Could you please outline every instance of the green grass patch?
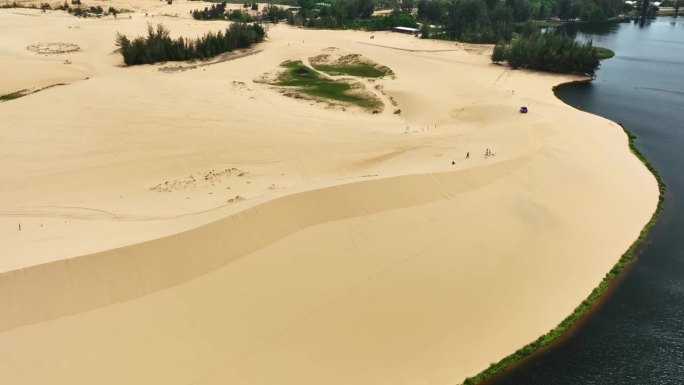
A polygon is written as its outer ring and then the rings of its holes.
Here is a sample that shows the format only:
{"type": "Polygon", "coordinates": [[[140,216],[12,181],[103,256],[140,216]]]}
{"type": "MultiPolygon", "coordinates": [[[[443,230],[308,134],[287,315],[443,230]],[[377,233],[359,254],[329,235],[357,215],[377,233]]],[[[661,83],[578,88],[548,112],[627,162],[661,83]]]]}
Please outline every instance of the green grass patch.
{"type": "Polygon", "coordinates": [[[65,83],[56,83],[58,84],[49,85],[45,87],[38,89],[31,90],[25,89],[4,95],[0,95],[0,102],[3,102],[12,100],[39,92],[53,87],[59,86],[66,85],[65,83]]]}
{"type": "Polygon", "coordinates": [[[615,54],[612,50],[602,47],[593,47],[596,49],[597,53],[599,59],[606,59],[611,58],[616,55],[615,54]]]}
{"type": "Polygon", "coordinates": [[[380,103],[373,98],[348,93],[352,88],[350,84],[325,78],[315,71],[305,65],[300,61],[286,61],[280,65],[288,70],[281,75],[273,85],[295,88],[298,92],[315,97],[333,100],[352,104],[367,108],[372,108],[379,107],[380,103]]]}
{"type": "Polygon", "coordinates": [[[341,75],[345,75],[372,78],[379,78],[391,74],[390,70],[386,68],[374,66],[368,63],[360,62],[359,63],[339,65],[321,64],[316,64],[312,66],[317,70],[334,76],[341,75]]]}
{"type": "Polygon", "coordinates": [[[572,328],[575,323],[591,310],[592,306],[609,287],[612,280],[627,266],[633,261],[638,253],[639,248],[647,238],[649,231],[653,226],[662,211],[666,187],[657,171],[643,155],[638,150],[634,144],[635,136],[628,131],[621,125],[628,137],[630,150],[649,170],[655,177],[659,186],[659,198],[656,210],[637,238],[608,273],[604,277],[600,283],[579,306],[556,327],[532,342],[499,361],[490,365],[487,369],[473,377],[469,377],[464,381],[463,385],[474,385],[502,372],[508,367],[529,356],[533,353],[545,347],[572,328]]]}
{"type": "Polygon", "coordinates": [[[21,90],[15,92],[3,95],[0,95],[0,101],[7,101],[16,99],[24,96],[27,95],[27,90],[21,90]]]}

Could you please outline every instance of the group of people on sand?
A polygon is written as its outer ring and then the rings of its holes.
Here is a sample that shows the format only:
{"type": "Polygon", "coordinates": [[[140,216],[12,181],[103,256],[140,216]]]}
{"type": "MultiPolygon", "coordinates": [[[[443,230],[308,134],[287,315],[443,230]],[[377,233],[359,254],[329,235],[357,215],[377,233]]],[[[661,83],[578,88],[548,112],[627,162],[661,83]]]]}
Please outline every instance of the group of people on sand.
{"type": "MultiPolygon", "coordinates": [[[[487,148],[486,147],[485,154],[485,158],[488,158],[489,156],[493,156],[496,154],[492,152],[491,149],[487,148]]],[[[469,159],[470,157],[470,152],[467,152],[465,158],[465,159],[469,159]]],[[[452,161],[452,165],[454,165],[457,163],[454,161],[452,161]]]]}

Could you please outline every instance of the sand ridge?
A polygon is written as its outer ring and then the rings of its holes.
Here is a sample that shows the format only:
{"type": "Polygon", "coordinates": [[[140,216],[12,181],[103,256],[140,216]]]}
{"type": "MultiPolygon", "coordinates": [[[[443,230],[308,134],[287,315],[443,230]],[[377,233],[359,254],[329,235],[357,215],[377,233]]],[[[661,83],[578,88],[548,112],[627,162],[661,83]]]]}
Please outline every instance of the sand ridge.
{"type": "Polygon", "coordinates": [[[309,31],[281,25],[269,27],[269,40],[257,47],[258,53],[215,63],[170,63],[126,68],[114,44],[115,33],[144,34],[148,22],[163,21],[173,34],[190,37],[225,28],[228,23],[192,21],[188,11],[206,3],[141,1],[130,4],[117,0],[113,4],[136,11],[118,18],[80,19],[58,12],[0,10],[2,93],[65,83],[0,105],[0,307],[7,310],[0,313],[0,382],[16,384],[90,384],[153,383],[176,384],[328,384],[453,384],[477,372],[555,326],[587,295],[636,237],[656,207],[658,192],[654,178],[628,150],[627,139],[618,124],[568,107],[553,96],[552,86],[578,78],[511,70],[489,63],[487,48],[421,40],[399,34],[350,31],[309,31]],[[366,83],[388,106],[381,114],[323,108],[286,97],[253,80],[288,60],[306,60],[321,54],[357,54],[390,68],[397,76],[366,83]],[[77,44],[79,52],[44,56],[25,50],[28,45],[50,41],[77,44]],[[517,113],[520,104],[530,107],[527,116],[517,113]]]}

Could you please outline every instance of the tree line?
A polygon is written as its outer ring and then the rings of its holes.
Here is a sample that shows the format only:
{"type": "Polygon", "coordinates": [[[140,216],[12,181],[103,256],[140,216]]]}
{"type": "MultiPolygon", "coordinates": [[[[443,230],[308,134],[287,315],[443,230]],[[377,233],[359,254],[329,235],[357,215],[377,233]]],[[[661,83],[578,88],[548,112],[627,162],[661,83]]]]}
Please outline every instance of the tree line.
{"type": "Polygon", "coordinates": [[[225,52],[230,52],[239,48],[246,48],[264,40],[266,32],[262,26],[256,23],[251,24],[241,23],[232,23],[224,32],[220,31],[216,33],[210,32],[196,39],[185,39],[181,37],[173,40],[170,36],[170,31],[161,24],[154,27],[149,23],[147,37],[139,36],[131,40],[124,35],[117,34],[116,43],[119,47],[125,64],[129,65],[144,64],[166,61],[177,61],[209,58],[225,52]]]}
{"type": "Polygon", "coordinates": [[[530,35],[521,35],[509,43],[502,42],[495,45],[491,60],[496,63],[506,61],[513,68],[523,68],[562,73],[572,73],[593,76],[600,65],[598,53],[591,41],[584,43],[575,41],[569,38],[548,33],[535,32],[530,35]]]}
{"type": "Polygon", "coordinates": [[[86,7],[81,5],[81,0],[72,0],[71,4],[76,6],[71,7],[67,1],[64,2],[53,7],[50,3],[43,2],[38,5],[34,3],[25,4],[14,1],[11,3],[7,2],[4,4],[0,4],[0,8],[19,8],[40,9],[44,12],[48,10],[63,10],[75,16],[85,18],[93,15],[97,17],[111,15],[116,18],[118,13],[126,12],[130,12],[129,10],[121,9],[117,9],[110,6],[106,11],[101,5],[86,7]]]}
{"type": "Polygon", "coordinates": [[[476,43],[494,43],[500,40],[510,40],[516,28],[528,21],[546,19],[554,17],[565,20],[580,18],[585,20],[598,21],[607,20],[628,11],[630,6],[624,4],[624,0],[292,0],[283,2],[295,6],[294,10],[273,6],[266,19],[275,22],[286,20],[290,24],[306,27],[336,29],[355,28],[372,30],[387,29],[397,26],[414,27],[420,23],[429,25],[422,28],[422,36],[426,38],[452,39],[476,43]],[[375,9],[391,9],[391,13],[381,17],[371,17],[375,9]]]}
{"type": "Polygon", "coordinates": [[[258,11],[258,3],[249,3],[245,2],[242,7],[245,10],[235,9],[230,11],[226,11],[227,3],[225,0],[220,3],[214,4],[210,7],[206,7],[203,9],[197,9],[190,12],[194,19],[201,20],[224,20],[224,19],[247,22],[252,20],[251,16],[246,10],[258,11]]]}
{"type": "Polygon", "coordinates": [[[416,19],[409,12],[401,16],[397,13],[393,15],[379,18],[372,17],[374,10],[388,4],[372,0],[297,0],[296,5],[299,9],[291,13],[286,19],[289,24],[312,28],[345,29],[366,29],[371,30],[388,29],[395,26],[399,18],[403,19],[402,23],[416,24],[416,19]]]}
{"type": "MultiPolygon", "coordinates": [[[[629,10],[622,0],[284,0],[290,7],[270,4],[262,9],[260,20],[276,23],[284,20],[289,24],[311,28],[385,30],[398,26],[420,28],[420,37],[463,41],[474,43],[498,43],[495,51],[500,61],[507,60],[515,66],[558,72],[573,72],[593,75],[599,64],[595,49],[586,50],[569,38],[538,35],[531,35],[538,29],[529,21],[554,17],[561,19],[583,18],[589,20],[606,20],[629,10]],[[376,8],[391,9],[389,13],[379,17],[372,17],[376,8]],[[522,30],[523,36],[511,43],[511,39],[522,30]],[[570,49],[570,53],[562,53],[559,47],[570,49]],[[525,53],[526,49],[535,52],[525,53]],[[563,65],[562,60],[570,61],[563,65]],[[549,60],[545,65],[542,60],[549,60]]],[[[231,15],[231,19],[241,20],[242,14],[231,15]]],[[[216,8],[223,18],[225,6],[216,8]]],[[[205,9],[205,14],[212,15],[211,9],[205,9]]],[[[647,5],[648,0],[639,0],[647,5]]]]}
{"type": "Polygon", "coordinates": [[[459,0],[450,3],[446,15],[440,22],[444,27],[441,31],[437,30],[434,35],[424,37],[444,38],[476,43],[492,43],[502,40],[510,40],[514,31],[515,14],[513,8],[505,2],[501,1],[479,0],[459,0]]]}
{"type": "MultiPolygon", "coordinates": [[[[555,18],[566,20],[580,18],[584,20],[599,21],[607,20],[629,11],[631,6],[625,4],[623,0],[281,0],[286,6],[266,5],[259,18],[263,21],[278,22],[284,20],[293,25],[315,28],[340,29],[363,29],[372,30],[387,29],[398,26],[415,27],[419,24],[429,24],[422,28],[422,36],[426,38],[450,39],[476,43],[494,43],[500,40],[510,40],[515,30],[528,21],[555,18]],[[373,12],[378,9],[390,9],[391,13],[381,17],[373,17],[373,12]]],[[[225,18],[225,3],[193,12],[194,17],[204,19],[225,18]]],[[[229,19],[245,21],[249,20],[246,13],[231,12],[229,19]]],[[[244,7],[249,7],[249,3],[245,3],[244,7]]]]}

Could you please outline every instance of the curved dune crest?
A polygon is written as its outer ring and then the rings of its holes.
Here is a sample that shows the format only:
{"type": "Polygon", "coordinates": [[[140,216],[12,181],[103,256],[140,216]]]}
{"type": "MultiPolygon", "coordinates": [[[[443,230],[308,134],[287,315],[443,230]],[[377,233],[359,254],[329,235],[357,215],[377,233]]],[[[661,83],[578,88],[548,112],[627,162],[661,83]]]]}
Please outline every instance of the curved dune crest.
{"type": "Polygon", "coordinates": [[[520,165],[525,160],[517,159],[481,167],[476,170],[466,170],[447,173],[405,176],[346,184],[286,196],[246,210],[214,223],[173,236],[90,255],[52,262],[0,274],[0,308],[7,309],[7,314],[0,319],[0,332],[15,327],[65,316],[136,298],[183,283],[263,248],[286,236],[308,227],[334,221],[429,203],[439,199],[454,198],[460,194],[487,184],[520,165]]]}

